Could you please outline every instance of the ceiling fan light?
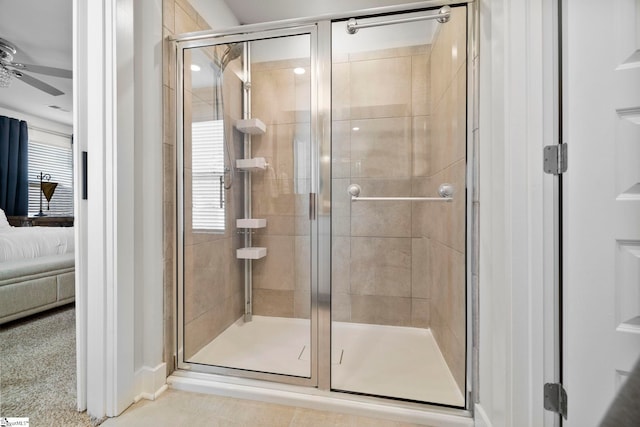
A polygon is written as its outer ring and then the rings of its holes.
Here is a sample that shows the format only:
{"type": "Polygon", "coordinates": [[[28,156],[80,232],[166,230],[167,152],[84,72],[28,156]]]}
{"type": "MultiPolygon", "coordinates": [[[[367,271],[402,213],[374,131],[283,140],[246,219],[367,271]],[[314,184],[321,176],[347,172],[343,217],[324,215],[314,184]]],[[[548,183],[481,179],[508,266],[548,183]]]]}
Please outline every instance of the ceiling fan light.
{"type": "Polygon", "coordinates": [[[12,74],[8,69],[1,65],[0,66],[0,87],[9,87],[11,83],[12,75],[12,74]]]}

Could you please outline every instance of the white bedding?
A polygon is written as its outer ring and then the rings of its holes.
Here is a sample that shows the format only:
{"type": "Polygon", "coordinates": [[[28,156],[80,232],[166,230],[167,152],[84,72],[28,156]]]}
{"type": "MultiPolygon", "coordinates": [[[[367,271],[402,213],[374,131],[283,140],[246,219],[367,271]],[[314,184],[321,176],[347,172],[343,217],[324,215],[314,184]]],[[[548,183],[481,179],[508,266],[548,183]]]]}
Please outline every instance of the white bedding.
{"type": "Polygon", "coordinates": [[[0,262],[13,261],[28,258],[34,258],[51,255],[62,254],[74,251],[74,227],[0,227],[0,262]]]}

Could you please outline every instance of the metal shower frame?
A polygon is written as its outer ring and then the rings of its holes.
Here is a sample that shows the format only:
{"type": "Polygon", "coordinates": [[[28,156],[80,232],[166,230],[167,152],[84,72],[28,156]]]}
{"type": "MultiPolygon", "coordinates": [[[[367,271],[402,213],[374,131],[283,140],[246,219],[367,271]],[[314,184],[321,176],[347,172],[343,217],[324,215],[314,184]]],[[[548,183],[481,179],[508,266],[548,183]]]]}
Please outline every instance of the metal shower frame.
{"type": "Polygon", "coordinates": [[[177,35],[170,38],[175,52],[176,82],[176,155],[177,187],[176,191],[177,289],[175,302],[177,330],[175,346],[177,371],[174,375],[191,376],[203,379],[202,375],[213,374],[212,378],[226,382],[241,381],[245,378],[263,381],[263,388],[278,388],[285,384],[315,388],[317,392],[364,402],[393,402],[396,406],[432,410],[471,417],[474,403],[478,401],[478,300],[479,255],[478,122],[478,70],[476,58],[478,51],[478,5],[474,0],[458,1],[442,1],[430,0],[421,2],[306,18],[247,25],[216,31],[203,31],[177,35]],[[466,376],[467,392],[465,409],[456,409],[422,403],[407,402],[399,400],[332,392],[330,382],[331,360],[331,165],[322,163],[321,159],[331,157],[331,25],[333,21],[346,21],[351,18],[380,20],[387,16],[403,13],[432,12],[441,6],[467,6],[467,150],[466,193],[460,194],[466,198],[466,336],[466,376]],[[184,265],[184,170],[183,85],[183,49],[296,35],[309,35],[311,40],[311,193],[315,195],[312,206],[315,216],[311,223],[311,376],[307,378],[197,364],[200,373],[188,372],[192,364],[185,362],[181,350],[184,334],[183,313],[184,265]]]}

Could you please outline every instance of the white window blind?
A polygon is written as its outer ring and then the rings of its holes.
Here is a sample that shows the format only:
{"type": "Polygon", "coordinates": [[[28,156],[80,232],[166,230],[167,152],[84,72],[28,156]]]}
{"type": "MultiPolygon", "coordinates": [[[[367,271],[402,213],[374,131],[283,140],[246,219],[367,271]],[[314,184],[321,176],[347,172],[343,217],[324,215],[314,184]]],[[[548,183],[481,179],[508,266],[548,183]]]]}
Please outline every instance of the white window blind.
{"type": "Polygon", "coordinates": [[[30,137],[28,148],[29,205],[28,212],[31,217],[40,211],[40,182],[38,176],[42,173],[51,175],[50,182],[58,182],[47,211],[47,199],[42,195],[42,208],[44,213],[49,216],[73,216],[73,171],[72,150],[70,142],[67,147],[34,141],[30,137]]]}
{"type": "Polygon", "coordinates": [[[222,120],[192,122],[192,225],[193,229],[217,232],[224,232],[225,226],[224,191],[221,187],[221,179],[224,175],[224,129],[222,120]]]}

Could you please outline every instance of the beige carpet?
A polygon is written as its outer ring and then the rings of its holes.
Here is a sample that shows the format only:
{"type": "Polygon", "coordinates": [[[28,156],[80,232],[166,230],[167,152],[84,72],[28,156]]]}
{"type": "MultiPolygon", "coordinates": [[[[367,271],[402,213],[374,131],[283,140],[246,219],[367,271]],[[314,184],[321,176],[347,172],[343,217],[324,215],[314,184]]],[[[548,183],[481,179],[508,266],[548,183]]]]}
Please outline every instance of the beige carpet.
{"type": "Polygon", "coordinates": [[[48,426],[94,426],[86,413],[78,413],[76,409],[75,313],[73,304],[0,326],[0,417],[29,417],[31,427],[48,426]]]}

